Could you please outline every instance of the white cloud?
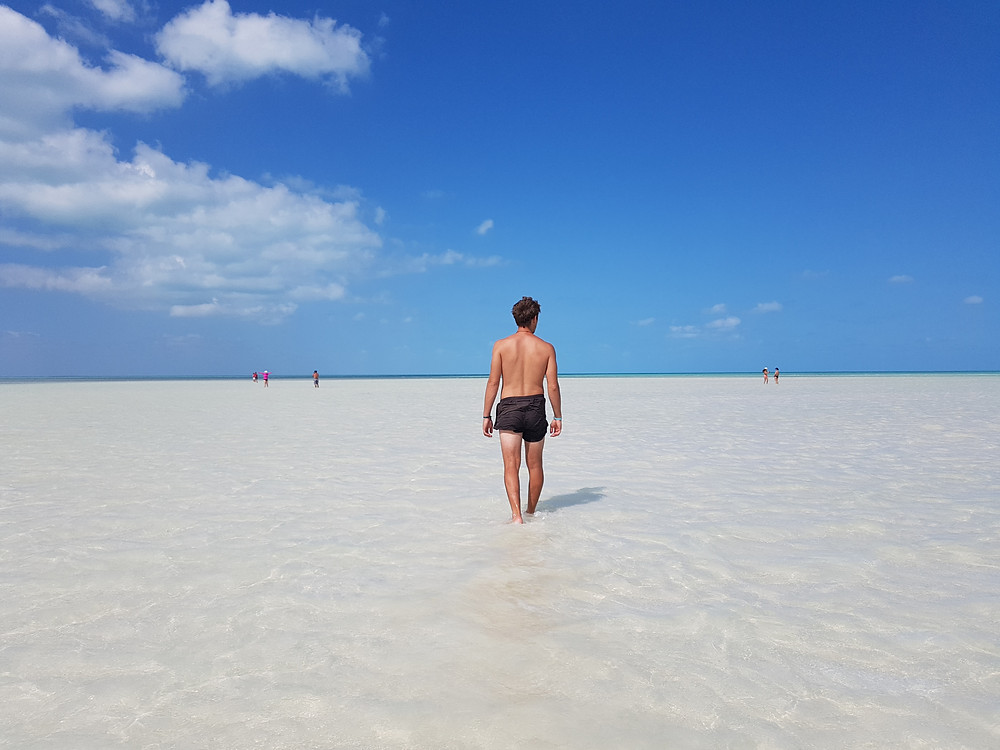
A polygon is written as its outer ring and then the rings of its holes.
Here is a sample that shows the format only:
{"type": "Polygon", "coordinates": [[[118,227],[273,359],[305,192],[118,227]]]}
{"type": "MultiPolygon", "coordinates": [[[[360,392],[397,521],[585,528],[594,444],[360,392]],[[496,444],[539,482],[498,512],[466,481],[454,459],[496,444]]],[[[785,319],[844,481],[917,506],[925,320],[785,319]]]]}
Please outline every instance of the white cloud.
{"type": "Polygon", "coordinates": [[[778,312],[782,311],[783,307],[780,302],[774,301],[773,302],[759,303],[756,306],[753,311],[756,313],[765,313],[778,312]]]}
{"type": "Polygon", "coordinates": [[[218,304],[218,300],[213,299],[212,302],[194,305],[173,305],[170,309],[170,315],[173,317],[207,317],[217,315],[221,309],[218,304]]]}
{"type": "Polygon", "coordinates": [[[4,6],[0,6],[0,91],[0,139],[28,139],[40,130],[49,131],[69,125],[68,114],[75,107],[99,110],[120,110],[146,113],[160,108],[179,106],[184,98],[184,80],[179,74],[161,65],[135,56],[112,50],[107,57],[107,68],[94,67],[85,62],[74,47],[64,41],[51,38],[39,24],[4,6]]]}
{"type": "MultiPolygon", "coordinates": [[[[741,323],[740,318],[733,316],[729,316],[713,320],[703,326],[692,325],[670,326],[670,336],[676,338],[696,338],[706,335],[712,335],[735,330],[741,323]]],[[[712,309],[724,308],[724,305],[717,305],[712,309]]]]}
{"type": "Polygon", "coordinates": [[[492,255],[485,257],[470,257],[465,260],[465,265],[472,268],[491,268],[503,265],[503,260],[502,256],[492,255]]]}
{"type": "Polygon", "coordinates": [[[487,219],[478,226],[476,230],[477,234],[484,235],[488,232],[494,227],[494,223],[492,219],[487,219]]]}
{"type": "Polygon", "coordinates": [[[136,13],[134,7],[126,0],[90,0],[90,4],[103,15],[108,19],[117,22],[132,23],[136,18],[136,13]]]}
{"type": "Polygon", "coordinates": [[[724,315],[727,311],[727,305],[724,303],[720,303],[713,306],[707,310],[707,314],[718,315],[724,315]]]}
{"type": "Polygon", "coordinates": [[[361,33],[347,25],[337,26],[333,19],[318,17],[308,21],[271,14],[266,16],[248,13],[233,14],[227,0],[210,0],[175,17],[156,36],[157,50],[170,64],[180,70],[202,72],[211,86],[241,82],[264,75],[281,72],[327,80],[343,91],[347,91],[349,78],[367,75],[370,60],[361,45],[361,33]]]}
{"type": "Polygon", "coordinates": [[[297,288],[292,291],[292,295],[295,299],[302,300],[328,300],[333,301],[345,299],[346,293],[346,286],[333,282],[322,286],[305,285],[297,288]]]}
{"type": "Polygon", "coordinates": [[[293,192],[280,183],[269,187],[235,176],[213,177],[205,164],[175,162],[161,152],[140,143],[130,161],[119,161],[102,134],[77,129],[50,134],[34,142],[0,144],[0,207],[18,223],[1,238],[24,250],[43,247],[47,253],[76,249],[105,254],[109,261],[100,268],[33,269],[26,266],[0,266],[0,286],[75,292],[127,307],[166,309],[176,316],[225,314],[271,320],[294,310],[294,300],[343,298],[346,281],[366,271],[382,240],[358,218],[358,201],[330,202],[315,196],[293,192]]]}
{"type": "Polygon", "coordinates": [[[694,338],[698,336],[700,332],[697,326],[689,325],[683,326],[671,326],[670,331],[672,336],[678,338],[694,338]]]}
{"type": "Polygon", "coordinates": [[[402,258],[386,266],[383,275],[391,275],[401,273],[423,273],[434,267],[447,266],[461,266],[473,268],[482,268],[493,267],[501,264],[502,260],[499,256],[479,257],[471,256],[449,249],[443,253],[433,254],[425,253],[419,256],[402,258]]]}
{"type": "Polygon", "coordinates": [[[44,251],[54,251],[70,245],[72,241],[72,237],[68,235],[58,236],[43,236],[17,231],[11,229],[0,227],[0,247],[5,246],[18,247],[44,251]]]}
{"type": "Polygon", "coordinates": [[[646,318],[636,321],[635,321],[634,325],[641,327],[651,326],[655,321],[655,317],[646,318]]]}
{"type": "Polygon", "coordinates": [[[255,304],[249,303],[245,305],[220,304],[216,298],[212,302],[193,305],[175,305],[170,307],[170,317],[196,318],[220,316],[249,318],[267,322],[278,323],[296,310],[296,305],[291,303],[279,304],[255,304]]]}
{"type": "Polygon", "coordinates": [[[100,295],[110,290],[112,282],[105,274],[105,268],[80,268],[59,270],[40,268],[19,264],[0,264],[0,286],[25,288],[30,290],[71,292],[87,295],[100,295]]]}
{"type": "Polygon", "coordinates": [[[906,284],[911,283],[915,280],[912,276],[903,274],[904,275],[894,275],[888,279],[889,283],[894,284],[906,284]]]}
{"type": "Polygon", "coordinates": [[[971,295],[973,296],[966,297],[964,301],[966,304],[975,305],[982,304],[984,300],[981,296],[975,295],[971,295]]]}
{"type": "Polygon", "coordinates": [[[733,316],[728,316],[728,317],[715,320],[707,324],[708,327],[717,330],[731,330],[739,326],[741,322],[740,318],[733,316]]]}

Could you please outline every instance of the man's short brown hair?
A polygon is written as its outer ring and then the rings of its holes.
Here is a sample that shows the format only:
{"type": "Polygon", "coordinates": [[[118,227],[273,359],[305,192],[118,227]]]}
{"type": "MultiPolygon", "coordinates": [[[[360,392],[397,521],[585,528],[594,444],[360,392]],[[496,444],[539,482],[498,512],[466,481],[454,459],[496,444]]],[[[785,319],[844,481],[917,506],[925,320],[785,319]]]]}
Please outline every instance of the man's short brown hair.
{"type": "Polygon", "coordinates": [[[520,327],[527,327],[534,318],[540,314],[540,307],[539,303],[530,297],[525,296],[513,306],[512,313],[516,323],[520,327]]]}

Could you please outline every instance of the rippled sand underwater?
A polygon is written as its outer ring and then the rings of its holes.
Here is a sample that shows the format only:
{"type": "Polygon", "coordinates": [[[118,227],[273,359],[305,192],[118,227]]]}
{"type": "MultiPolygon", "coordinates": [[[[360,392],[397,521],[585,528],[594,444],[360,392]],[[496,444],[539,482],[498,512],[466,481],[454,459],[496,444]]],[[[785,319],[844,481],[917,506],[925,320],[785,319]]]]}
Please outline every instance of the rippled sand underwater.
{"type": "Polygon", "coordinates": [[[243,381],[13,383],[0,385],[0,698],[0,744],[28,748],[189,747],[459,748],[988,747],[1000,745],[995,696],[1000,695],[1000,376],[796,377],[785,373],[779,386],[743,378],[564,378],[564,434],[546,444],[546,486],[538,513],[525,527],[508,526],[498,442],[480,436],[483,379],[328,380],[273,380],[269,388],[243,381]]]}

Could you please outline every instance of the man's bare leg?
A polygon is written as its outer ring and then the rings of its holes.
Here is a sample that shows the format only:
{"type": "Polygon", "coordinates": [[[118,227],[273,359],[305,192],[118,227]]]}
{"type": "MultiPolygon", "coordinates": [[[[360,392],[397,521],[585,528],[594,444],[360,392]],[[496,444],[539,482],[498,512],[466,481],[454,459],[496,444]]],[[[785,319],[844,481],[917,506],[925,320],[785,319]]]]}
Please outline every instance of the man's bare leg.
{"type": "Polygon", "coordinates": [[[544,443],[544,437],[541,441],[530,443],[525,442],[525,457],[529,475],[529,496],[526,511],[528,515],[533,515],[539,500],[544,480],[543,463],[542,458],[544,443]]]}
{"type": "Polygon", "coordinates": [[[504,483],[512,513],[511,522],[521,524],[523,520],[521,512],[519,474],[521,459],[522,434],[507,430],[500,430],[500,439],[504,468],[504,483]]]}

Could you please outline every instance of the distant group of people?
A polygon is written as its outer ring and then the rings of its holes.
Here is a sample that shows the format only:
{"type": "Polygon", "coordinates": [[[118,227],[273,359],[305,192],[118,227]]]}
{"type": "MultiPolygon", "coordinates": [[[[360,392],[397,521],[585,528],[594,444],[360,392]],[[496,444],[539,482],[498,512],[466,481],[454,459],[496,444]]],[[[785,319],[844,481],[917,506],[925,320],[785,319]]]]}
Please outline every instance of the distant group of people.
{"type": "MultiPolygon", "coordinates": [[[[257,384],[262,378],[264,387],[268,387],[269,381],[269,371],[264,370],[261,377],[256,370],[252,374],[252,381],[257,384]]],[[[319,374],[317,370],[314,370],[312,374],[313,383],[315,388],[319,388],[319,374]]]]}
{"type": "MultiPolygon", "coordinates": [[[[763,380],[766,385],[769,381],[769,371],[767,367],[763,367],[763,380]]],[[[775,366],[773,374],[773,379],[775,384],[778,384],[779,378],[779,369],[775,366]]]]}

